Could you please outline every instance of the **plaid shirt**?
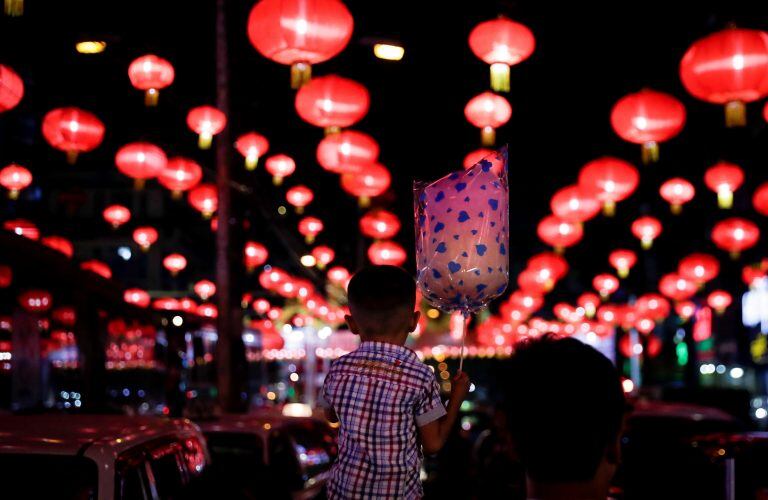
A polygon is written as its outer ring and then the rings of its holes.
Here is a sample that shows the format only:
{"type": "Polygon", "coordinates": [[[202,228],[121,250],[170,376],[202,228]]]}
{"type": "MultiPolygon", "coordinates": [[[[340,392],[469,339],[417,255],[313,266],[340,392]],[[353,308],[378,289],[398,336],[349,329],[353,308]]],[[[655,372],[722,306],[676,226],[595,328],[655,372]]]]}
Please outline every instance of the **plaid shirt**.
{"type": "Polygon", "coordinates": [[[362,342],[358,349],[338,359],[332,364],[322,389],[322,399],[334,409],[340,421],[339,446],[338,458],[332,469],[328,487],[329,499],[417,499],[423,496],[420,475],[422,455],[417,433],[417,426],[423,426],[445,415],[446,410],[439,396],[439,386],[431,369],[419,360],[414,352],[406,347],[380,342],[362,342]]]}

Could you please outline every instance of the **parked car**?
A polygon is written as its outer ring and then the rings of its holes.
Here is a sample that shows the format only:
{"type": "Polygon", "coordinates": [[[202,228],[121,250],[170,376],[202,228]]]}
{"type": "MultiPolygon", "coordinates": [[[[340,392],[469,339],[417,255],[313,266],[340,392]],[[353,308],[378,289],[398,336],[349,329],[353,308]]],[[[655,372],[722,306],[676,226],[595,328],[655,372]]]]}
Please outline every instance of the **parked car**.
{"type": "Polygon", "coordinates": [[[328,478],[331,465],[337,454],[336,432],[325,420],[314,417],[292,417],[272,412],[261,412],[248,415],[225,415],[215,420],[199,423],[207,439],[212,458],[211,479],[218,483],[237,484],[244,496],[252,495],[267,498],[281,498],[304,499],[316,498],[322,494],[323,487],[328,478]]]}
{"type": "Polygon", "coordinates": [[[110,415],[82,415],[47,414],[43,415],[0,415],[0,481],[4,498],[38,498],[112,500],[147,500],[184,498],[192,482],[203,473],[209,461],[205,440],[199,429],[188,420],[174,420],[151,417],[134,417],[110,415]]]}
{"type": "Polygon", "coordinates": [[[717,490],[722,494],[721,498],[729,500],[745,498],[760,500],[768,500],[768,434],[764,432],[745,432],[743,433],[719,433],[696,437],[691,441],[691,446],[696,448],[709,459],[710,468],[704,473],[709,477],[713,477],[720,486],[717,490]]]}

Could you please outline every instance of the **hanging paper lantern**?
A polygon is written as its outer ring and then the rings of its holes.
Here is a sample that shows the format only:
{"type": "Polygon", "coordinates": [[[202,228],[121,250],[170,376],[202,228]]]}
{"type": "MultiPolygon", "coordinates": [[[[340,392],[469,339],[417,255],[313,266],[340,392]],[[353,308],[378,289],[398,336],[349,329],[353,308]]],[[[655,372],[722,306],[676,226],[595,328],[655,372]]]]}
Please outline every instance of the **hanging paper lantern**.
{"type": "Polygon", "coordinates": [[[732,298],[731,294],[726,291],[722,290],[715,290],[710,293],[707,298],[707,304],[713,309],[720,315],[724,313],[726,309],[730,306],[732,302],[732,298]]]}
{"type": "Polygon", "coordinates": [[[584,317],[583,313],[579,314],[576,307],[566,303],[561,302],[556,304],[553,307],[553,312],[557,318],[564,322],[569,323],[579,321],[584,317]]]}
{"type": "Polygon", "coordinates": [[[8,111],[16,107],[23,97],[24,93],[24,86],[23,81],[15,71],[8,66],[0,64],[0,113],[8,111]]]}
{"type": "Polygon", "coordinates": [[[376,265],[386,265],[401,266],[407,259],[407,255],[404,249],[398,244],[392,241],[379,241],[371,244],[367,252],[369,260],[376,265]]]}
{"type": "Polygon", "coordinates": [[[306,186],[300,185],[290,188],[286,193],[286,201],[295,208],[295,212],[299,214],[303,213],[306,206],[311,203],[314,198],[314,192],[306,186]]]}
{"type": "Polygon", "coordinates": [[[719,261],[714,257],[710,255],[701,253],[695,253],[682,258],[678,267],[678,273],[685,278],[693,281],[699,284],[703,284],[713,279],[718,275],[720,268],[719,261]]]}
{"type": "Polygon", "coordinates": [[[77,319],[77,315],[75,309],[71,307],[63,306],[55,309],[51,312],[52,319],[58,323],[63,326],[70,327],[74,326],[77,319]]]}
{"type": "Polygon", "coordinates": [[[617,273],[620,278],[625,278],[628,276],[631,269],[637,262],[637,257],[634,251],[624,249],[613,250],[609,255],[609,263],[616,269],[617,273]]]}
{"type": "Polygon", "coordinates": [[[215,304],[205,303],[199,305],[196,310],[196,314],[201,317],[212,319],[218,318],[218,309],[215,304]]]}
{"type": "Polygon", "coordinates": [[[768,33],[758,30],[730,28],[709,35],[694,42],[685,54],[680,64],[680,77],[687,91],[696,98],[715,104],[725,105],[726,127],[746,125],[745,103],[756,101],[768,95],[768,33]]]}
{"type": "Polygon", "coordinates": [[[216,284],[209,280],[200,280],[194,284],[194,291],[201,299],[205,301],[216,293],[216,284]]]}
{"type": "Polygon", "coordinates": [[[83,262],[80,265],[81,269],[89,271],[94,273],[106,279],[112,279],[112,271],[109,266],[105,263],[96,259],[83,262]]]}
{"type": "Polygon", "coordinates": [[[732,258],[737,259],[741,252],[754,246],[759,239],[760,233],[758,228],[755,224],[748,220],[740,218],[731,218],[718,222],[714,227],[711,234],[713,242],[721,249],[729,252],[732,258]]]}
{"type": "Polygon", "coordinates": [[[169,297],[155,299],[152,303],[153,309],[164,311],[178,311],[182,309],[179,302],[177,299],[169,297]]]}
{"type": "Polygon", "coordinates": [[[70,258],[73,256],[74,250],[73,246],[71,242],[65,238],[58,236],[48,236],[44,237],[40,240],[42,244],[61,253],[70,258]]]}
{"type": "Polygon", "coordinates": [[[269,253],[265,246],[260,243],[252,241],[248,241],[245,245],[244,250],[244,264],[248,272],[252,272],[256,268],[264,264],[268,258],[269,253]]]}
{"type": "Polygon", "coordinates": [[[591,219],[599,213],[600,209],[600,204],[597,199],[595,191],[578,185],[572,185],[561,189],[556,192],[551,199],[550,206],[554,215],[568,222],[581,223],[591,219]]]}
{"type": "Polygon", "coordinates": [[[583,166],[580,172],[578,181],[579,185],[594,193],[597,199],[603,203],[604,214],[610,216],[614,214],[616,203],[629,197],[636,190],[639,180],[639,175],[636,168],[629,163],[617,158],[609,157],[604,157],[592,161],[583,166]]]}
{"type": "Polygon", "coordinates": [[[742,279],[746,285],[751,288],[753,287],[762,280],[768,277],[768,269],[766,266],[759,264],[746,265],[742,270],[742,279]]]}
{"type": "Polygon", "coordinates": [[[556,282],[567,274],[569,267],[567,261],[561,256],[554,253],[546,252],[542,252],[531,257],[527,262],[527,268],[538,275],[538,279],[546,284],[548,289],[553,288],[556,282]]]}
{"type": "Polygon", "coordinates": [[[264,315],[270,310],[271,306],[270,302],[266,299],[260,298],[253,302],[253,307],[254,311],[258,314],[264,315]]]}
{"type": "Polygon", "coordinates": [[[508,300],[509,305],[521,310],[527,314],[531,314],[537,311],[543,306],[544,300],[542,296],[538,294],[517,290],[511,294],[508,300]]]}
{"type": "Polygon", "coordinates": [[[756,211],[762,215],[768,216],[768,182],[760,185],[755,191],[752,199],[753,205],[756,211]]]}
{"type": "Polygon", "coordinates": [[[693,301],[687,300],[683,300],[685,301],[680,301],[675,304],[675,311],[678,316],[684,321],[686,321],[692,317],[695,313],[696,309],[696,305],[693,301]]]}
{"type": "Polygon", "coordinates": [[[6,265],[0,265],[0,289],[4,289],[9,287],[12,283],[13,279],[13,272],[11,267],[6,265]]]}
{"type": "Polygon", "coordinates": [[[662,294],[671,299],[676,301],[687,300],[695,294],[698,288],[695,282],[684,277],[676,273],[670,273],[663,276],[659,283],[659,289],[662,294]]]}
{"type": "Polygon", "coordinates": [[[353,174],[343,174],[341,177],[341,186],[343,190],[352,195],[357,197],[359,206],[364,208],[370,205],[370,199],[379,196],[385,192],[389,187],[391,183],[391,176],[389,170],[379,163],[370,163],[363,166],[360,172],[353,174]]]}
{"type": "Polygon", "coordinates": [[[318,145],[316,153],[317,161],[325,170],[338,174],[359,173],[365,165],[377,161],[379,154],[379,145],[370,135],[361,132],[352,130],[345,130],[339,133],[326,136],[318,145]]]}
{"type": "Polygon", "coordinates": [[[38,240],[39,236],[39,230],[35,224],[30,221],[23,219],[16,219],[12,220],[8,220],[3,223],[3,228],[16,234],[33,240],[38,240]]]}
{"type": "Polygon", "coordinates": [[[383,209],[376,209],[368,212],[362,216],[359,222],[359,227],[362,234],[368,237],[379,240],[392,238],[399,232],[401,225],[398,217],[393,213],[383,209]]]}
{"type": "Polygon", "coordinates": [[[491,87],[496,92],[508,92],[510,88],[510,67],[524,61],[533,53],[535,46],[535,39],[533,33],[525,25],[510,20],[504,17],[480,23],[471,30],[469,37],[469,45],[474,55],[490,65],[491,87]]]}
{"type": "Polygon", "coordinates": [[[305,217],[299,222],[298,229],[300,233],[304,236],[307,244],[312,244],[317,236],[324,228],[323,222],[319,219],[315,217],[305,217]]]}
{"type": "Polygon", "coordinates": [[[187,266],[187,260],[182,254],[174,253],[167,256],[163,259],[163,266],[170,272],[172,276],[176,276],[180,272],[184,270],[187,266]]]}
{"type": "Polygon", "coordinates": [[[191,205],[202,214],[205,219],[209,219],[218,208],[218,191],[216,186],[212,184],[201,184],[189,191],[188,196],[188,200],[191,205]]]}
{"type": "Polygon", "coordinates": [[[656,218],[649,216],[644,216],[637,219],[632,223],[631,230],[633,234],[636,237],[641,240],[641,245],[643,249],[647,250],[651,248],[654,240],[662,233],[662,225],[656,218]]]}
{"type": "Polygon", "coordinates": [[[248,21],[248,39],[260,54],[278,63],[291,66],[291,87],[295,89],[307,83],[311,76],[311,65],[326,61],[338,54],[345,48],[352,34],[354,22],[351,14],[342,2],[337,0],[261,0],[252,8],[248,21]]]}
{"type": "Polygon", "coordinates": [[[646,317],[651,319],[654,321],[662,321],[669,315],[671,307],[668,300],[659,294],[653,293],[646,293],[637,298],[635,305],[635,309],[640,317],[646,317]]]}
{"type": "Polygon", "coordinates": [[[609,325],[614,326],[618,324],[619,320],[619,307],[614,304],[607,303],[600,306],[597,310],[596,315],[599,321],[609,325]]]}
{"type": "Polygon", "coordinates": [[[115,157],[115,162],[119,171],[134,180],[135,189],[143,189],[146,180],[157,177],[167,166],[167,158],[162,149],[152,144],[144,142],[138,142],[125,145],[119,149],[115,157]]]}
{"type": "Polygon", "coordinates": [[[742,170],[738,165],[722,161],[707,169],[704,179],[707,186],[718,194],[718,204],[720,208],[727,209],[732,208],[733,202],[733,193],[740,187],[744,180],[744,175],[742,170]]]}
{"type": "Polygon", "coordinates": [[[259,276],[258,280],[260,285],[266,290],[275,291],[279,285],[290,279],[290,275],[281,269],[272,266],[271,269],[262,271],[259,276]]]}
{"type": "Polygon", "coordinates": [[[52,297],[49,291],[37,289],[31,289],[33,290],[28,290],[20,294],[18,299],[21,306],[30,313],[40,313],[48,311],[52,305],[52,297]]]}
{"type": "Polygon", "coordinates": [[[582,238],[583,234],[583,228],[581,224],[564,220],[554,215],[549,215],[540,221],[537,227],[537,234],[542,241],[553,247],[557,253],[562,253],[565,248],[572,246],[579,242],[582,238]]]}
{"type": "Polygon", "coordinates": [[[187,126],[199,136],[198,145],[200,149],[210,149],[213,136],[221,132],[226,125],[227,119],[223,112],[211,106],[200,106],[192,109],[188,112],[187,119],[187,126]]]}
{"type": "Polygon", "coordinates": [[[273,177],[273,184],[277,186],[282,184],[284,178],[291,175],[295,171],[296,167],[295,161],[289,156],[283,154],[279,154],[271,157],[266,160],[266,169],[273,177]]]}
{"type": "Polygon", "coordinates": [[[316,78],[304,86],[297,92],[295,100],[295,108],[300,117],[309,124],[325,129],[326,134],[338,133],[342,128],[349,127],[361,120],[368,112],[370,101],[369,93],[365,86],[355,81],[335,75],[329,75],[316,78]]]}
{"type": "Polygon", "coordinates": [[[158,239],[158,234],[157,230],[152,227],[146,226],[136,228],[133,232],[133,239],[140,247],[144,251],[148,251],[152,244],[154,244],[158,239]]]}
{"type": "Polygon", "coordinates": [[[608,274],[599,274],[594,277],[592,282],[593,286],[603,299],[606,299],[619,288],[619,280],[615,276],[608,274]]]}
{"type": "Polygon", "coordinates": [[[93,114],[84,110],[72,107],[54,109],[45,115],[42,126],[42,132],[47,142],[53,147],[67,153],[67,159],[70,164],[74,163],[79,153],[91,151],[101,144],[105,130],[104,124],[93,114]]]}
{"type": "Polygon", "coordinates": [[[491,92],[485,92],[476,96],[469,101],[465,107],[464,112],[466,119],[474,126],[481,129],[482,146],[491,146],[495,144],[496,129],[506,124],[512,116],[512,108],[508,101],[504,98],[491,92]]]}
{"type": "Polygon", "coordinates": [[[662,184],[659,191],[662,198],[669,203],[673,214],[678,215],[682,210],[682,205],[690,201],[695,195],[695,187],[689,182],[682,178],[672,178],[662,184]]]}
{"type": "Polygon", "coordinates": [[[10,199],[14,200],[18,198],[19,192],[30,185],[33,179],[31,172],[23,166],[16,164],[10,164],[0,170],[0,184],[9,191],[8,195],[10,199]]]}
{"type": "Polygon", "coordinates": [[[340,266],[336,266],[329,269],[327,273],[327,277],[330,282],[337,285],[344,287],[351,277],[350,272],[345,268],[340,266]]]}
{"type": "Polygon", "coordinates": [[[104,209],[103,214],[103,218],[115,229],[128,222],[131,218],[131,212],[127,207],[120,205],[111,205],[104,209]]]}
{"type": "Polygon", "coordinates": [[[634,326],[636,330],[642,334],[647,335],[651,333],[655,329],[656,323],[652,318],[643,316],[638,313],[638,317],[636,318],[634,326]]]}
{"type": "Polygon", "coordinates": [[[517,282],[519,289],[525,292],[529,292],[543,295],[551,291],[554,285],[554,281],[544,273],[541,273],[529,268],[525,268],[517,277],[517,282]]]}
{"type": "Polygon", "coordinates": [[[129,66],[128,73],[131,83],[136,89],[145,91],[145,106],[156,106],[159,98],[159,90],[168,87],[173,83],[175,75],[174,69],[171,63],[164,59],[154,55],[150,54],[135,59],[129,66]]]}
{"type": "Polygon", "coordinates": [[[674,97],[668,94],[648,89],[644,89],[639,92],[630,94],[620,99],[614,106],[611,113],[611,124],[616,134],[626,141],[642,145],[642,158],[644,165],[658,160],[658,144],[668,140],[678,135],[684,126],[686,119],[686,110],[682,103],[674,97]]]}
{"type": "Polygon", "coordinates": [[[258,163],[259,158],[266,154],[269,149],[269,142],[264,136],[255,132],[249,132],[239,137],[235,143],[235,147],[238,151],[245,159],[245,165],[247,170],[254,170],[258,163]]]}
{"type": "Polygon", "coordinates": [[[317,246],[312,250],[311,255],[315,258],[318,268],[322,270],[331,262],[335,259],[335,253],[333,249],[327,246],[317,246]]]}
{"type": "Polygon", "coordinates": [[[168,160],[166,166],[158,175],[158,182],[163,186],[171,191],[174,199],[180,199],[183,192],[193,188],[199,184],[203,177],[202,169],[197,163],[190,159],[182,157],[175,157],[168,160]]]}
{"type": "Polygon", "coordinates": [[[472,151],[465,156],[463,162],[463,166],[465,169],[469,169],[486,157],[494,153],[495,151],[491,149],[485,148],[479,148],[472,151]]]}

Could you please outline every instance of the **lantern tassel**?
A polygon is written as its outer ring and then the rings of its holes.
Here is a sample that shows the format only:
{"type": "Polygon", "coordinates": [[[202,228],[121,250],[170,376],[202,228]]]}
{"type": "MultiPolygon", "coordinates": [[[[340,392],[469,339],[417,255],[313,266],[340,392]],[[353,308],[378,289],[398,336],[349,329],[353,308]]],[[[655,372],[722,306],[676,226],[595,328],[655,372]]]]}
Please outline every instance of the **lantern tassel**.
{"type": "Polygon", "coordinates": [[[615,201],[611,200],[609,200],[604,203],[603,208],[603,212],[604,216],[609,217],[613,217],[615,214],[615,205],[616,207],[615,201]]]}
{"type": "Polygon", "coordinates": [[[66,153],[67,163],[71,165],[75,165],[78,155],[78,151],[74,150],[68,150],[66,153]]]}
{"type": "Polygon", "coordinates": [[[251,171],[255,170],[258,164],[258,160],[259,158],[258,154],[252,154],[250,153],[246,155],[245,160],[245,166],[248,171],[251,171]]]}
{"type": "Polygon", "coordinates": [[[671,204],[670,208],[671,212],[673,215],[677,215],[681,214],[682,210],[682,205],[680,204],[671,204]]]}
{"type": "Polygon", "coordinates": [[[153,107],[157,106],[159,98],[159,90],[152,88],[146,90],[145,95],[145,106],[149,107],[153,107]]]}
{"type": "Polygon", "coordinates": [[[641,149],[641,155],[642,163],[646,165],[657,162],[659,158],[659,147],[657,141],[649,141],[642,144],[641,149]]]}
{"type": "Polygon", "coordinates": [[[652,247],[653,243],[653,239],[651,238],[642,238],[641,241],[641,246],[644,250],[648,250],[652,247]]]}
{"type": "Polygon", "coordinates": [[[717,191],[718,200],[718,204],[719,208],[724,209],[728,209],[732,208],[733,204],[733,193],[730,189],[726,188],[727,189],[721,189],[717,191]]]}
{"type": "Polygon", "coordinates": [[[360,196],[358,199],[358,206],[361,208],[367,208],[371,205],[371,201],[370,197],[366,196],[360,196]]]}
{"type": "Polygon", "coordinates": [[[144,189],[147,180],[138,178],[134,180],[134,189],[138,191],[140,191],[144,189]]]}
{"type": "Polygon", "coordinates": [[[19,190],[15,189],[13,189],[9,191],[8,196],[10,200],[17,200],[19,197],[19,190]]]}
{"type": "Polygon", "coordinates": [[[494,145],[496,139],[495,128],[488,126],[481,128],[481,142],[483,146],[489,147],[494,145]]]}
{"type": "Polygon", "coordinates": [[[306,244],[310,245],[314,243],[315,239],[315,236],[310,234],[305,237],[305,240],[306,244]]]}
{"type": "Polygon", "coordinates": [[[725,106],[725,115],[726,127],[742,127],[746,125],[746,109],[745,104],[741,101],[730,101],[725,106]]]}
{"type": "Polygon", "coordinates": [[[311,65],[307,63],[303,62],[299,62],[291,65],[291,89],[298,89],[310,81],[311,77],[311,65]]]}
{"type": "Polygon", "coordinates": [[[325,137],[338,134],[341,132],[341,128],[338,126],[328,126],[330,127],[325,127],[324,131],[325,137]]]}
{"type": "Polygon", "coordinates": [[[559,255],[563,255],[565,251],[565,248],[561,246],[555,246],[554,249],[555,254],[559,255]]]}
{"type": "Polygon", "coordinates": [[[617,273],[619,277],[619,278],[624,279],[628,277],[630,271],[628,267],[621,267],[617,269],[617,273]]]}
{"type": "Polygon", "coordinates": [[[199,134],[198,145],[200,149],[210,149],[212,142],[212,134],[208,132],[203,132],[199,134]]]}
{"type": "Polygon", "coordinates": [[[182,191],[178,190],[173,190],[171,194],[172,199],[177,201],[182,199],[183,193],[182,191]]]}
{"type": "Polygon", "coordinates": [[[142,252],[147,253],[149,252],[151,245],[141,245],[140,247],[142,252]]]}
{"type": "Polygon", "coordinates": [[[295,209],[295,213],[298,214],[303,214],[304,212],[304,207],[302,206],[296,206],[295,209]]]}
{"type": "Polygon", "coordinates": [[[732,260],[738,260],[740,256],[740,251],[736,250],[732,250],[734,251],[730,251],[729,254],[732,260]]]}
{"type": "Polygon", "coordinates": [[[274,186],[278,186],[282,185],[283,181],[283,177],[277,176],[273,176],[272,180],[274,186]]]}
{"type": "Polygon", "coordinates": [[[497,92],[510,92],[510,66],[504,63],[494,63],[490,65],[491,83],[491,88],[497,92]]]}
{"type": "Polygon", "coordinates": [[[24,0],[4,0],[4,11],[6,15],[13,17],[18,17],[23,15],[24,11],[24,0]]]}

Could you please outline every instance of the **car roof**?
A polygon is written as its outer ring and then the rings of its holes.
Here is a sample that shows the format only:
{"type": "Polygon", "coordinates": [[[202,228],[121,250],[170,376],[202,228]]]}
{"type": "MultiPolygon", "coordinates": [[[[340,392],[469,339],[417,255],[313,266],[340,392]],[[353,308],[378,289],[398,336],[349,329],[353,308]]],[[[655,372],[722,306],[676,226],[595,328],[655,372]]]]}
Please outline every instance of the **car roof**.
{"type": "Polygon", "coordinates": [[[297,423],[318,422],[314,417],[286,417],[275,411],[258,411],[254,413],[244,414],[223,414],[214,419],[195,422],[200,426],[202,431],[207,433],[214,432],[240,432],[260,434],[267,434],[271,430],[277,430],[297,423]]]}
{"type": "Polygon", "coordinates": [[[630,418],[663,418],[678,419],[696,421],[706,420],[729,421],[735,421],[734,417],[723,411],[715,408],[708,407],[684,403],[675,403],[659,401],[644,400],[640,400],[633,403],[633,410],[630,418]]]}
{"type": "Polygon", "coordinates": [[[155,417],[112,415],[41,414],[39,415],[0,415],[0,453],[77,454],[86,445],[98,445],[115,453],[119,453],[142,442],[181,431],[195,432],[195,426],[188,421],[155,417]]]}

